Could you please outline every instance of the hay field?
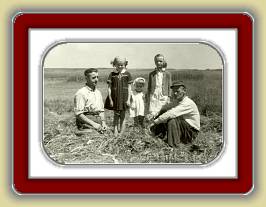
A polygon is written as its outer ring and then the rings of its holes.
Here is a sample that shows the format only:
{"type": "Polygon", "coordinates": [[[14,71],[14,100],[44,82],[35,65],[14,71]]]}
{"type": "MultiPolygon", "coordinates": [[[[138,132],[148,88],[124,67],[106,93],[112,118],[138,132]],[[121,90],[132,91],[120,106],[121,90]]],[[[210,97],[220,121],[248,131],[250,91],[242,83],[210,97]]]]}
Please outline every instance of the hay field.
{"type": "MultiPolygon", "coordinates": [[[[172,148],[160,139],[149,135],[146,130],[135,129],[133,126],[133,121],[127,117],[127,130],[124,136],[116,138],[113,135],[111,130],[104,134],[100,134],[94,131],[90,134],[78,136],[75,133],[75,120],[73,112],[73,98],[76,91],[84,85],[83,69],[44,69],[44,127],[43,142],[44,148],[49,157],[56,162],[63,164],[73,164],[80,163],[84,164],[97,163],[192,163],[203,164],[208,163],[215,159],[220,153],[224,145],[222,134],[222,70],[180,70],[168,69],[172,74],[172,80],[183,80],[186,84],[188,88],[188,96],[192,98],[198,106],[201,114],[201,131],[196,139],[191,145],[185,145],[181,144],[176,148],[172,148]]],[[[107,89],[106,80],[111,69],[99,69],[99,77],[98,88],[102,93],[104,100],[107,94],[107,89]]],[[[147,80],[148,74],[153,69],[130,69],[133,78],[141,76],[147,80]]],[[[106,114],[107,123],[111,128],[112,124],[112,111],[107,110],[106,114]]]]}

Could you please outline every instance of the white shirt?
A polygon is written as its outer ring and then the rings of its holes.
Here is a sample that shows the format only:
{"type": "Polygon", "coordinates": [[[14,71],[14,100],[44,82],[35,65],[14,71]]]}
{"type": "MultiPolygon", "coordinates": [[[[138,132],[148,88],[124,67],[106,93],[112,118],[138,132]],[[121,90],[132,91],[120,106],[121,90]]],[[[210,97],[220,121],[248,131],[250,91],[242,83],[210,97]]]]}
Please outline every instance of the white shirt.
{"type": "Polygon", "coordinates": [[[144,112],[145,108],[144,98],[145,96],[143,92],[139,92],[133,91],[131,95],[131,100],[132,98],[129,111],[130,115],[130,117],[143,116],[144,116],[144,112]]]}
{"type": "Polygon", "coordinates": [[[86,86],[82,87],[84,88],[79,89],[75,95],[74,100],[74,111],[75,115],[78,115],[84,113],[98,114],[102,112],[104,112],[104,106],[101,93],[98,89],[92,90],[90,87],[86,86]]]}
{"type": "Polygon", "coordinates": [[[192,100],[186,96],[185,96],[183,100],[182,101],[178,103],[178,105],[172,108],[161,115],[155,120],[153,121],[157,124],[166,122],[170,119],[176,118],[177,117],[182,116],[187,123],[191,126],[198,130],[200,130],[200,115],[197,107],[193,100],[192,100]]]}

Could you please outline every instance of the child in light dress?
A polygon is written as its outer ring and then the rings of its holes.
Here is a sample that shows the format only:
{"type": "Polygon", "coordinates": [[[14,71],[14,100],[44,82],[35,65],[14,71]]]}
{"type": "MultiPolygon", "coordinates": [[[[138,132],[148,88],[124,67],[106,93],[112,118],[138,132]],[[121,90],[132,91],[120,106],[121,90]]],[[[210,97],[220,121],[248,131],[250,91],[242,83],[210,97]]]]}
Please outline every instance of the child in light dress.
{"type": "Polygon", "coordinates": [[[144,128],[145,102],[145,95],[143,92],[143,91],[145,84],[145,79],[141,77],[139,77],[135,79],[133,83],[134,89],[131,95],[131,100],[129,112],[130,113],[130,117],[134,118],[134,126],[144,128]]]}
{"type": "Polygon", "coordinates": [[[159,54],[155,55],[154,60],[156,66],[154,70],[149,74],[148,87],[147,97],[148,103],[149,119],[157,115],[160,110],[161,110],[162,106],[168,103],[171,95],[171,88],[170,90],[171,82],[171,75],[167,70],[166,72],[167,63],[164,56],[162,54],[159,54]]]}
{"type": "Polygon", "coordinates": [[[110,74],[107,80],[108,86],[108,96],[105,102],[105,108],[114,111],[114,120],[113,118],[114,134],[117,137],[119,133],[123,134],[125,130],[125,115],[126,111],[130,105],[131,89],[132,79],[131,74],[127,71],[126,67],[128,63],[128,62],[125,58],[119,57],[115,57],[113,61],[110,63],[114,66],[114,71],[110,73],[110,74]],[[119,129],[120,126],[120,131],[119,129]]]}

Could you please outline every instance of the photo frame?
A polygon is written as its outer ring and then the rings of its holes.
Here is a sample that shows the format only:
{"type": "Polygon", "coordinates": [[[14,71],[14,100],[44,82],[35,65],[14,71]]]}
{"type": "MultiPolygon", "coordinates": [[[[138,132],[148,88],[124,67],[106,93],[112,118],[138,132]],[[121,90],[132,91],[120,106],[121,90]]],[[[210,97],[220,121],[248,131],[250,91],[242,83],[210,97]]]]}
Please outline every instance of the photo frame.
{"type": "Polygon", "coordinates": [[[19,194],[249,194],[254,188],[253,158],[253,18],[247,13],[35,13],[23,12],[13,16],[13,130],[13,190],[19,194]],[[83,41],[95,42],[101,40],[107,42],[162,42],[166,43],[183,39],[189,40],[204,39],[217,45],[225,56],[226,71],[223,76],[224,106],[224,137],[229,142],[220,159],[215,164],[203,166],[179,165],[97,165],[67,166],[50,164],[46,165],[42,160],[49,160],[43,152],[41,141],[43,129],[39,122],[43,115],[42,110],[43,96],[40,84],[43,80],[42,73],[39,69],[44,55],[49,47],[57,41],[77,39],[83,41]],[[229,31],[231,39],[226,39],[225,30],[229,31]],[[223,46],[219,42],[227,42],[223,46]],[[49,35],[53,37],[49,40],[49,35]]]}

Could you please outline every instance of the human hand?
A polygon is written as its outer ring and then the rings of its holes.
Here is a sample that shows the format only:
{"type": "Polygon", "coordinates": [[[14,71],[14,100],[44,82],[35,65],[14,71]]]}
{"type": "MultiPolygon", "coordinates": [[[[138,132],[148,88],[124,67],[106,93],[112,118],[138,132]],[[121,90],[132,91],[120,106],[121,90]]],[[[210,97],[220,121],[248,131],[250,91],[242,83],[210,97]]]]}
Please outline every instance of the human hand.
{"type": "Polygon", "coordinates": [[[97,107],[93,104],[92,103],[89,107],[89,111],[95,111],[96,112],[97,111],[97,107]]]}
{"type": "Polygon", "coordinates": [[[103,126],[99,124],[98,123],[95,127],[95,129],[99,132],[97,133],[103,134],[104,132],[104,130],[105,132],[107,128],[106,127],[108,126],[103,126]]]}
{"type": "Polygon", "coordinates": [[[126,103],[129,108],[130,106],[130,99],[128,99],[126,103]]]}
{"type": "Polygon", "coordinates": [[[154,118],[153,114],[148,114],[146,117],[149,122],[153,120],[154,118]]]}
{"type": "Polygon", "coordinates": [[[130,103],[130,107],[133,111],[136,107],[135,104],[130,103]]]}
{"type": "Polygon", "coordinates": [[[152,136],[154,135],[154,127],[155,125],[156,124],[152,123],[147,126],[148,134],[152,136]]]}
{"type": "Polygon", "coordinates": [[[102,126],[102,130],[105,131],[109,128],[108,127],[105,122],[103,122],[101,128],[102,126]]]}

